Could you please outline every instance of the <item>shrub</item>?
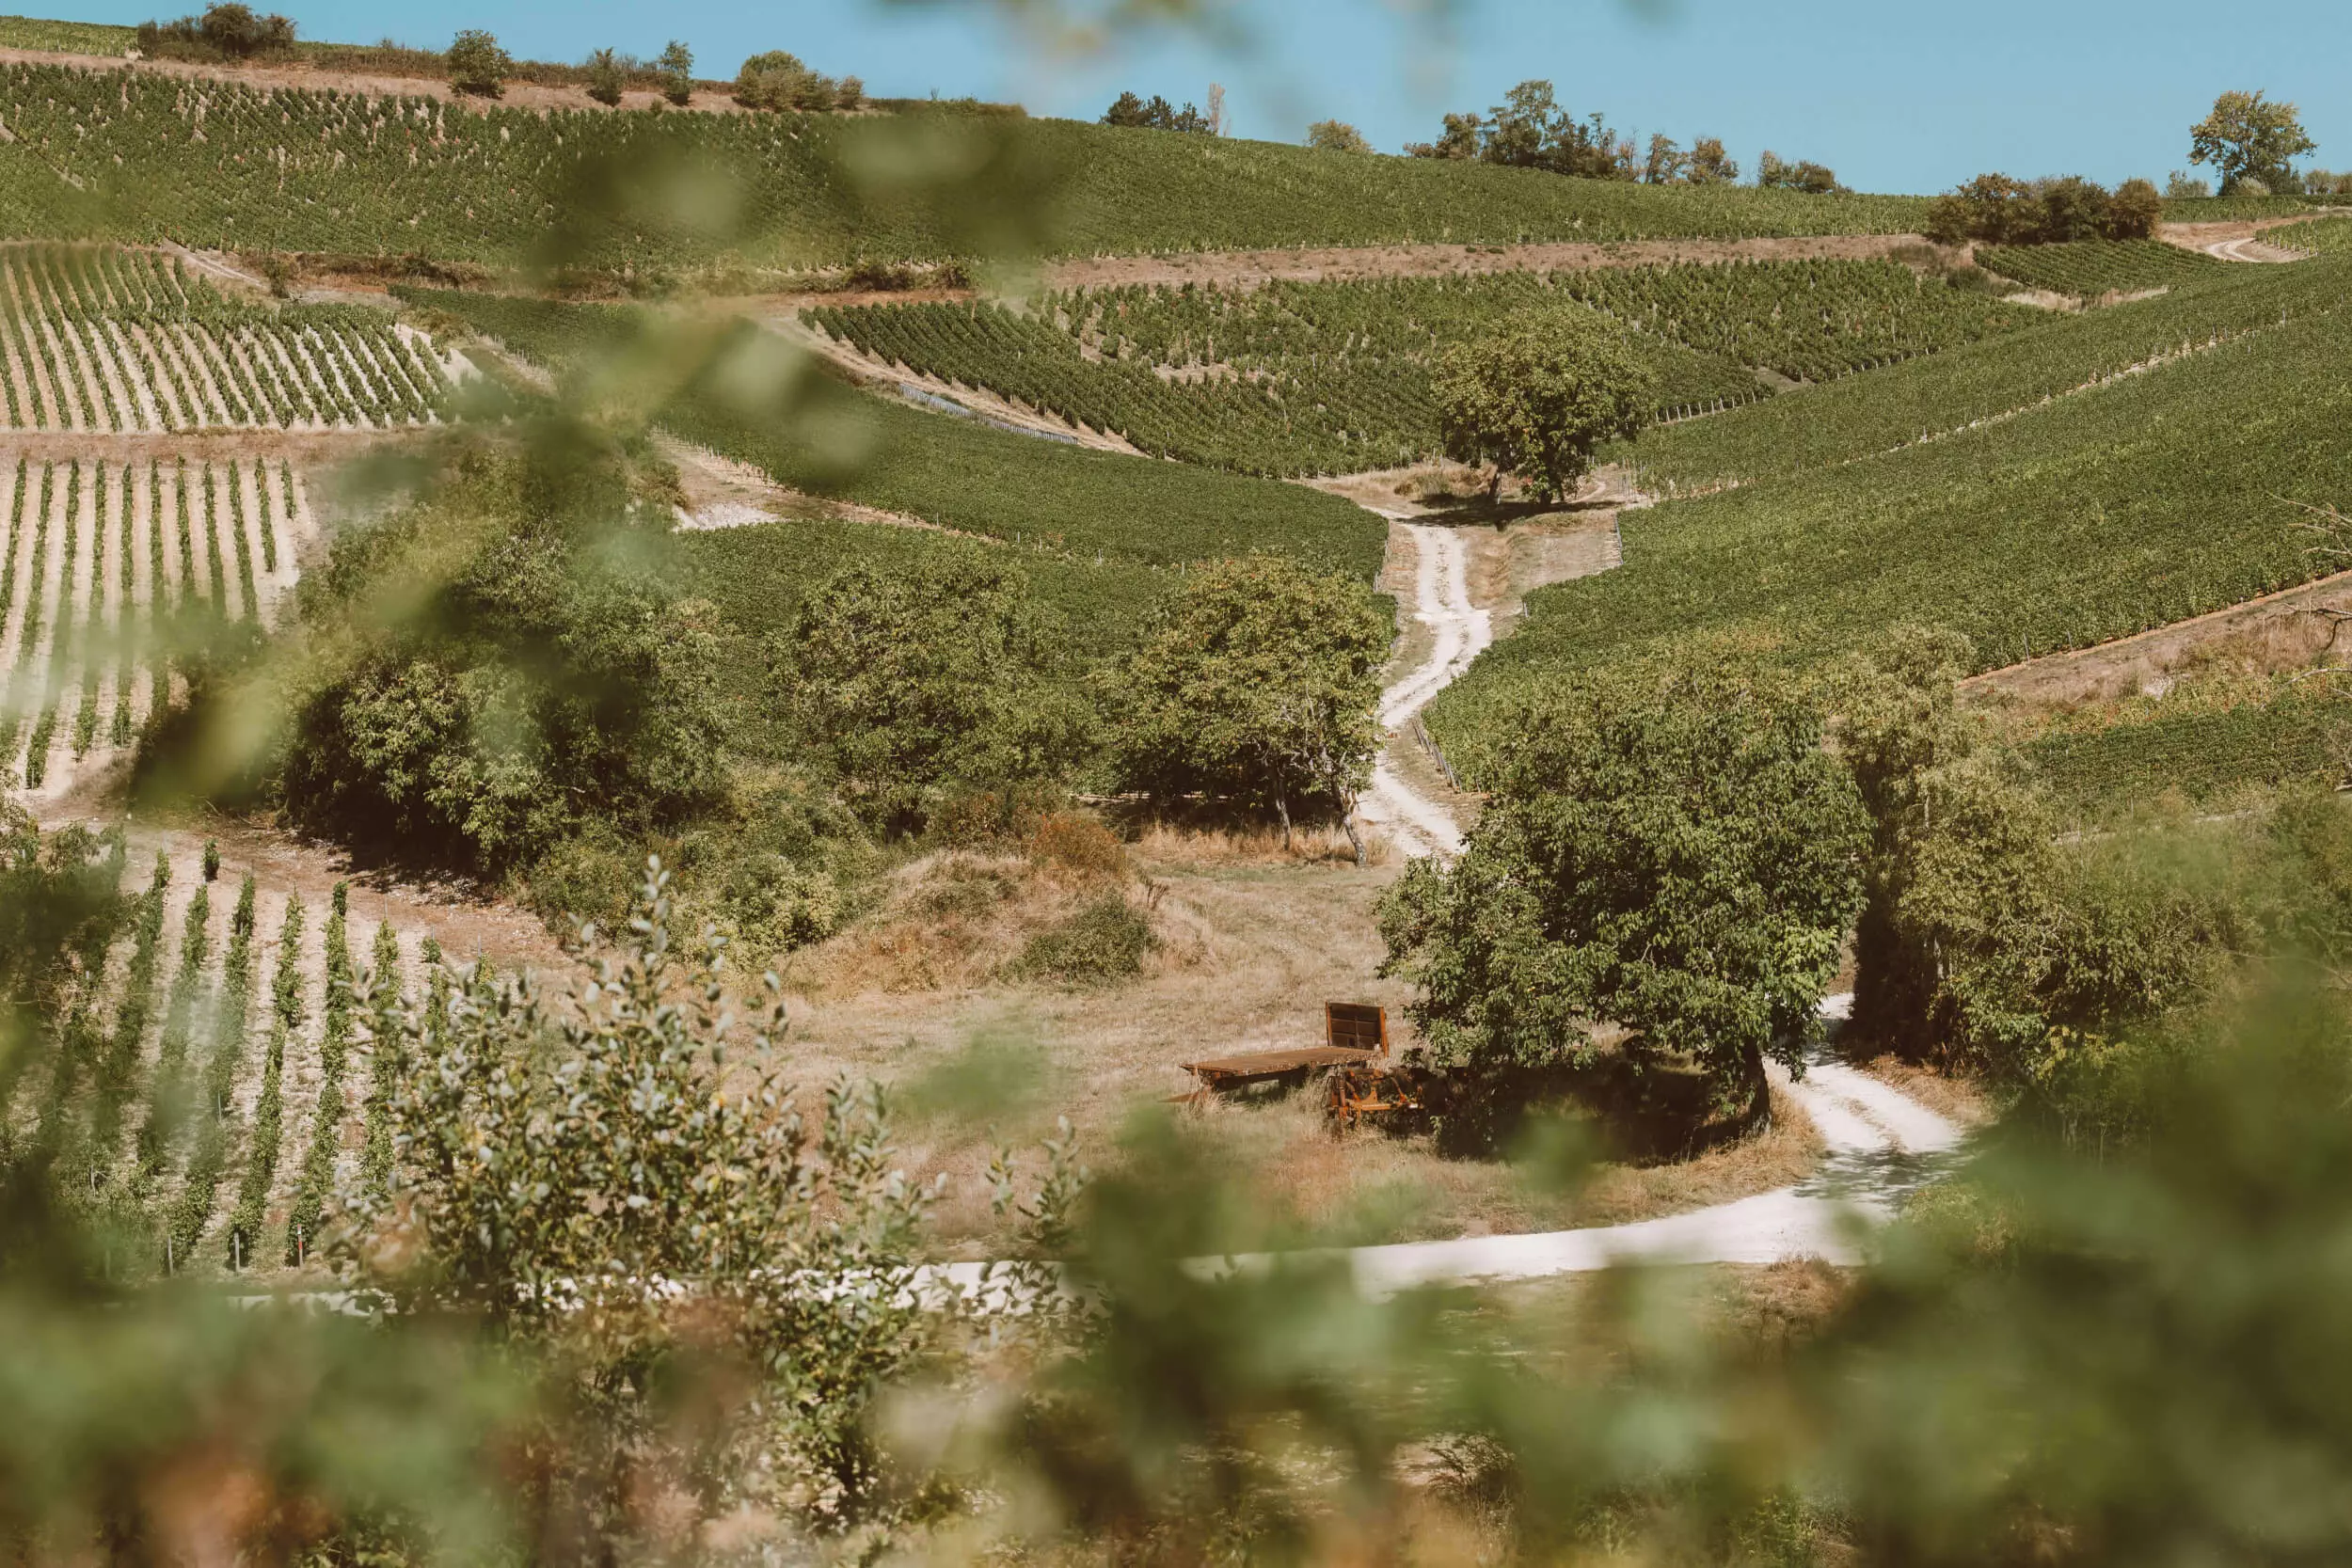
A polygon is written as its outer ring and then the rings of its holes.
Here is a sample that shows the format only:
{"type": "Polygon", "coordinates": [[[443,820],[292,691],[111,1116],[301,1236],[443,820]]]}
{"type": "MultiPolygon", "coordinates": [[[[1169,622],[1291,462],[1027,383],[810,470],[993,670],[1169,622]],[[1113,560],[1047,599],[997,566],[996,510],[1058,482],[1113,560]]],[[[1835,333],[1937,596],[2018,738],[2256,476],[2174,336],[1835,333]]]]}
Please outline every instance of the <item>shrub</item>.
{"type": "Polygon", "coordinates": [[[2153,238],[2163,213],[2163,200],[2153,182],[2143,179],[2133,179],[2118,187],[2108,206],[2105,233],[2106,238],[2117,241],[2153,238]]]}
{"type": "Polygon", "coordinates": [[[735,91],[736,102],[747,107],[771,111],[794,110],[816,112],[854,105],[856,98],[862,97],[862,84],[851,82],[839,84],[806,66],[799,57],[786,51],[771,51],[747,57],[739,72],[735,91]],[[854,94],[850,103],[843,103],[845,87],[854,94]]]}
{"type": "Polygon", "coordinates": [[[584,67],[587,95],[593,100],[610,106],[618,106],[622,101],[625,77],[623,66],[611,48],[601,48],[593,52],[584,67]]]}
{"type": "Polygon", "coordinates": [[[663,79],[662,94],[671,103],[683,107],[691,104],[693,84],[692,69],[693,59],[690,48],[681,40],[672,40],[655,62],[655,70],[663,79]]]}
{"type": "Polygon", "coordinates": [[[1062,810],[1050,813],[1040,821],[1029,839],[1028,851],[1032,860],[1043,866],[1087,879],[1120,877],[1127,869],[1126,850],[1118,838],[1100,818],[1088,812],[1062,810]]]}
{"type": "Polygon", "coordinates": [[[459,31],[446,55],[452,88],[461,93],[495,98],[502,96],[504,80],[513,71],[513,62],[492,34],[480,28],[459,31]]]}
{"type": "Polygon", "coordinates": [[[1353,125],[1335,119],[1327,119],[1311,124],[1308,131],[1308,146],[1318,150],[1356,153],[1370,153],[1373,150],[1370,144],[1353,125]]]}
{"type": "Polygon", "coordinates": [[[1138,974],[1145,958],[1160,944],[1146,917],[1132,906],[1123,894],[1113,892],[1097,898],[1065,920],[1031,937],[1011,968],[1016,974],[1075,986],[1107,985],[1138,974]]]}

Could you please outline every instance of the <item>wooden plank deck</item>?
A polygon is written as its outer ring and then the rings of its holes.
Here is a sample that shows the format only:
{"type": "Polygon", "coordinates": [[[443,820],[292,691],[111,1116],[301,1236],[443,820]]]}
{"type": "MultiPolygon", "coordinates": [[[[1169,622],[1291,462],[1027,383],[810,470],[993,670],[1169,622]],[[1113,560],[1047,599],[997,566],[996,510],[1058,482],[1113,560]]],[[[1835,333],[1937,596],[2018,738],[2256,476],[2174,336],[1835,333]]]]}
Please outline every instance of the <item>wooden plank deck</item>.
{"type": "Polygon", "coordinates": [[[1245,1053],[1184,1063],[1181,1066],[1209,1086],[1251,1083],[1302,1073],[1320,1068],[1364,1063],[1375,1059],[1377,1052],[1362,1049],[1325,1046],[1245,1053]]]}

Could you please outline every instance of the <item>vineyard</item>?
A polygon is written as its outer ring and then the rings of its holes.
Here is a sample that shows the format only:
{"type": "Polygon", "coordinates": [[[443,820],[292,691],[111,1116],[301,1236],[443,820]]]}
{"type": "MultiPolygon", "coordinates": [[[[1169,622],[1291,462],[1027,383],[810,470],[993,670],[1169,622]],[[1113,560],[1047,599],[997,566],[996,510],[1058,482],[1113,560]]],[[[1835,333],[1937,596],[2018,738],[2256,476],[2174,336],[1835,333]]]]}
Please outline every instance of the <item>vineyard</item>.
{"type": "Polygon", "coordinates": [[[316,909],[293,891],[258,884],[254,875],[209,879],[206,857],[185,852],[135,858],[119,832],[106,843],[119,892],[61,1006],[66,1035],[36,1075],[0,1074],[0,1133],[38,1129],[52,1169],[114,1236],[116,1275],[254,1271],[302,1261],[317,1244],[337,1182],[387,1180],[392,1153],[388,1111],[400,1067],[393,1053],[375,1050],[364,1009],[372,977],[444,995],[449,982],[432,937],[389,921],[355,919],[342,883],[316,909]]]}
{"type": "Polygon", "coordinates": [[[1975,252],[1979,265],[2025,286],[2088,299],[2114,293],[2128,293],[2166,287],[2203,277],[2228,264],[2203,253],[2156,240],[2096,241],[2028,245],[1979,245],[1975,252]]]}
{"type": "Polygon", "coordinates": [[[2225,706],[2186,706],[2176,703],[2095,728],[2060,730],[2036,738],[2023,750],[2061,806],[2073,814],[2093,817],[2170,792],[2199,806],[2243,789],[2344,783],[2352,768],[2352,710],[2345,709],[2341,691],[2300,687],[2225,706]]]}
{"type": "Polygon", "coordinates": [[[2265,241],[2281,248],[2312,255],[2339,255],[2352,251],[2352,218],[2329,218],[2300,224],[2271,231],[2265,236],[2265,241]]]}
{"type": "Polygon", "coordinates": [[[1915,198],[1823,197],[1728,186],[1676,190],[1396,157],[1331,158],[1300,147],[1127,131],[1074,122],[918,112],[885,117],[686,115],[453,107],[436,101],[187,79],[134,70],[0,65],[0,237],[74,234],[121,241],[372,256],[421,254],[445,261],[508,266],[535,255],[550,230],[568,223],[580,264],[644,269],[731,261],[801,267],[871,259],[932,260],[975,253],[993,205],[1008,190],[1057,215],[1036,240],[1048,252],[1077,255],[1251,246],[1905,232],[1917,229],[1927,203],[1915,198]],[[736,231],[677,219],[586,219],[574,188],[618,157],[710,172],[739,189],[742,224],[736,231]],[[867,187],[855,172],[905,145],[910,134],[972,140],[970,166],[989,165],[990,184],[960,178],[920,189],[867,187]]]}
{"type": "Polygon", "coordinates": [[[1979,667],[1997,666],[2179,621],[2304,580],[2319,570],[2295,504],[2352,502],[2352,341],[2336,317],[2315,314],[1985,429],[1851,464],[1628,514],[1621,522],[1624,563],[1617,571],[1533,594],[1527,621],[1433,706],[1430,721],[1456,767],[1474,773],[1488,739],[1511,722],[1511,697],[1523,683],[1720,632],[1764,636],[1789,658],[1808,663],[1855,646],[1899,622],[1945,623],[1973,639],[1979,667]]]}
{"type": "Polygon", "coordinates": [[[0,767],[38,794],[62,791],[85,764],[126,748],[169,689],[181,661],[198,656],[223,631],[265,625],[296,574],[298,549],[316,532],[303,485],[283,462],[33,463],[21,458],[0,476],[0,767]]]}
{"type": "Polygon", "coordinates": [[[2342,308],[2352,293],[2352,269],[2332,262],[2285,266],[2218,265],[2201,280],[2155,298],[2077,314],[2050,315],[2022,331],[1701,420],[1646,434],[1621,455],[1637,465],[1644,486],[1667,492],[1803,472],[1948,436],[2127,373],[2342,308]]]}
{"type": "MultiPolygon", "coordinates": [[[[1278,550],[1369,581],[1377,573],[1386,548],[1386,525],[1351,502],[1303,487],[1057,443],[923,410],[895,399],[865,395],[827,376],[786,377],[777,364],[788,351],[780,339],[743,325],[706,375],[660,412],[659,422],[684,439],[751,465],[794,490],[841,499],[1073,559],[1167,566],[1261,549],[1278,550]],[[788,381],[791,389],[746,402],[739,387],[788,381]]],[[[642,320],[631,308],[564,305],[468,293],[403,291],[412,304],[462,319],[542,364],[565,365],[626,341],[642,320]]]]}
{"type": "Polygon", "coordinates": [[[1441,446],[1429,388],[1435,356],[1526,308],[1574,300],[1608,313],[1636,333],[1660,378],[1659,417],[1669,420],[1770,397],[1751,366],[1797,381],[1824,380],[1983,340],[2028,325],[2032,312],[1922,280],[1894,261],[1801,261],[1314,283],[1277,282],[1256,289],[1139,286],[1049,293],[1022,312],[980,303],[811,309],[804,319],[878,360],[1005,395],[1073,422],[1118,434],[1146,452],[1248,472],[1282,476],[1353,472],[1408,464],[1436,454],[1441,446]]]}
{"type": "Polygon", "coordinates": [[[214,428],[361,429],[435,421],[446,399],[449,379],[421,334],[395,325],[389,312],[354,307],[268,307],[231,302],[172,259],[152,252],[87,245],[18,245],[0,247],[0,428],[90,432],[175,432],[214,428]]]}

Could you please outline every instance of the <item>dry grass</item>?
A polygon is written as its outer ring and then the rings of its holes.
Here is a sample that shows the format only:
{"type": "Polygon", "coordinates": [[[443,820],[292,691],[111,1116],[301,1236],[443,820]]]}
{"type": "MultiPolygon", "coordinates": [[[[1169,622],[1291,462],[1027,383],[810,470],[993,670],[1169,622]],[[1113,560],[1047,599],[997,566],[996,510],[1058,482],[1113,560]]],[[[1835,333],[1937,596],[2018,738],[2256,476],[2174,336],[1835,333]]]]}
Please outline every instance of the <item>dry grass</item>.
{"type": "Polygon", "coordinates": [[[1981,1087],[1971,1079],[1909,1062],[1890,1053],[1870,1058],[1850,1057],[1850,1064],[1949,1119],[1970,1127],[1985,1125],[1994,1119],[1994,1108],[1981,1087]]]}
{"type": "MultiPolygon", "coordinates": [[[[1139,1111],[1171,1115],[1166,1101],[1192,1087],[1180,1064],[1202,1056],[1316,1042],[1325,1000],[1366,1000],[1387,1006],[1398,1048],[1413,1044],[1402,983],[1379,977],[1375,902],[1396,874],[1388,864],[1356,870],[1340,841],[1282,855],[1273,835],[1165,828],[1128,846],[1130,869],[1119,882],[1148,914],[1161,945],[1132,981],[1090,990],[1008,978],[1005,964],[1029,934],[1107,885],[1058,875],[1016,853],[934,853],[899,872],[882,909],[794,964],[789,1075],[811,1088],[841,1070],[894,1084],[901,1102],[903,1152],[912,1177],[950,1181],[936,1218],[941,1235],[968,1255],[984,1255],[996,1234],[982,1173],[997,1148],[1031,1147],[1067,1115],[1086,1162],[1100,1170],[1118,1159],[1120,1128],[1139,1111]]],[[[1216,1166],[1247,1178],[1268,1210],[1358,1243],[1612,1224],[1746,1196],[1796,1180],[1811,1162],[1812,1131],[1786,1105],[1773,1132],[1681,1163],[1602,1165],[1580,1192],[1566,1193],[1510,1161],[1445,1158],[1423,1137],[1328,1133],[1312,1091],[1188,1113],[1187,1130],[1216,1166]]]]}

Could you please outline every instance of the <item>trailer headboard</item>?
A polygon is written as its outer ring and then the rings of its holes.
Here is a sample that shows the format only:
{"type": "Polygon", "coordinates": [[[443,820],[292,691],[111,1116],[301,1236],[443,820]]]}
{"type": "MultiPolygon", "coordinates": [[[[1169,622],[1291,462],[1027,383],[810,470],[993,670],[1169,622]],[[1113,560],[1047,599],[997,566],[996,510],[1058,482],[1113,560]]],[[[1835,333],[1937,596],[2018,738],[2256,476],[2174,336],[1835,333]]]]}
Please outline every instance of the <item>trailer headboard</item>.
{"type": "Polygon", "coordinates": [[[1358,1049],[1388,1053],[1389,1045],[1384,1008],[1375,1005],[1358,1003],[1326,1002],[1327,1044],[1334,1048],[1358,1049]]]}

